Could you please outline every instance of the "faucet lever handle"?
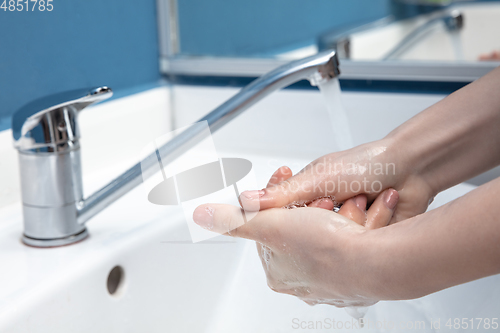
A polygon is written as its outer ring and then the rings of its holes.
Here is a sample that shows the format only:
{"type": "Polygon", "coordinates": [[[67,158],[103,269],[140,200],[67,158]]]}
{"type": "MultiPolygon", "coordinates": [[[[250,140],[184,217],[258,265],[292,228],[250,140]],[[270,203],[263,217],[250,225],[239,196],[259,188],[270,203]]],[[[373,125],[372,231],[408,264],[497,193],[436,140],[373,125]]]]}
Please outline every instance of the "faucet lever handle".
{"type": "Polygon", "coordinates": [[[90,104],[106,99],[112,96],[112,91],[110,87],[103,86],[91,89],[83,89],[68,91],[48,96],[32,101],[14,113],[12,120],[12,128],[14,140],[14,146],[21,151],[46,152],[53,152],[71,148],[78,144],[79,132],[77,124],[77,118],[78,112],[82,110],[90,104]]]}

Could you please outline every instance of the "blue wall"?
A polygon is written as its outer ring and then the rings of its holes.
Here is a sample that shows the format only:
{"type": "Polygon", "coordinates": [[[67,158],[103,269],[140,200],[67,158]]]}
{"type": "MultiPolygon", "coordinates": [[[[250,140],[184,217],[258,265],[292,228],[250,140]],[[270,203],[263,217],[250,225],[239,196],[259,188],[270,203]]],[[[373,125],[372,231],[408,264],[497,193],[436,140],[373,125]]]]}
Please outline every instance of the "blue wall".
{"type": "Polygon", "coordinates": [[[362,23],[387,16],[390,8],[388,0],[249,0],[245,1],[235,0],[178,0],[179,24],[182,52],[187,54],[234,55],[256,55],[268,53],[272,50],[291,48],[314,42],[314,36],[339,27],[356,23],[362,23]]]}
{"type": "MultiPolygon", "coordinates": [[[[54,10],[50,12],[29,11],[17,12],[0,10],[0,130],[10,127],[10,115],[24,104],[36,98],[64,90],[107,84],[120,94],[151,86],[159,81],[157,28],[156,23],[156,0],[53,0],[54,10]]],[[[391,12],[390,0],[178,0],[181,49],[184,54],[205,54],[229,56],[259,56],[314,43],[314,36],[343,26],[362,23],[384,17],[391,12]]]]}
{"type": "Polygon", "coordinates": [[[45,95],[65,90],[102,85],[108,85],[118,91],[156,82],[160,79],[158,64],[158,50],[156,18],[156,0],[129,1],[119,0],[53,0],[54,10],[50,12],[12,12],[0,10],[0,130],[10,126],[10,115],[18,108],[29,101],[45,95]]]}
{"type": "MultiPolygon", "coordinates": [[[[413,16],[423,12],[413,8],[418,6],[409,5],[393,6],[401,1],[388,0],[229,0],[178,0],[180,40],[182,53],[194,55],[243,56],[264,56],[289,50],[314,43],[314,37],[326,32],[349,26],[365,23],[394,14],[399,18],[413,16]],[[394,7],[405,7],[405,13],[401,13],[401,8],[394,7]]],[[[465,0],[469,1],[499,1],[497,0],[465,0]]]]}

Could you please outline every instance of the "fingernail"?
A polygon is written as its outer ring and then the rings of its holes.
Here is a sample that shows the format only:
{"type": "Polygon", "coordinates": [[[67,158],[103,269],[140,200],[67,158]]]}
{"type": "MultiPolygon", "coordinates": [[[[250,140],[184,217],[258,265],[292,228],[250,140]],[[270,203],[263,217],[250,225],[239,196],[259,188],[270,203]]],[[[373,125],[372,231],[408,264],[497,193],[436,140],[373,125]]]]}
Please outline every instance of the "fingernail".
{"type": "Polygon", "coordinates": [[[357,206],[360,210],[365,211],[366,209],[367,201],[367,197],[364,195],[359,195],[355,198],[355,202],[357,206]]]}
{"type": "Polygon", "coordinates": [[[319,207],[324,209],[333,210],[334,206],[334,204],[332,200],[327,198],[323,199],[322,198],[318,204],[318,208],[319,207]]]}
{"type": "Polygon", "coordinates": [[[293,174],[292,173],[292,172],[290,168],[286,166],[283,166],[279,169],[283,175],[293,174]]]}
{"type": "Polygon", "coordinates": [[[399,200],[399,194],[396,190],[392,189],[391,190],[387,190],[384,194],[384,204],[385,204],[387,208],[391,209],[391,210],[395,208],[399,200]]]}
{"type": "Polygon", "coordinates": [[[199,206],[201,207],[196,208],[193,214],[193,219],[195,223],[196,223],[205,229],[210,230],[212,230],[214,226],[213,221],[213,216],[215,211],[214,208],[210,207],[205,207],[199,206]]]}
{"type": "Polygon", "coordinates": [[[250,200],[257,200],[261,197],[265,195],[266,192],[263,190],[254,190],[252,191],[246,191],[241,194],[247,199],[250,200]]]}

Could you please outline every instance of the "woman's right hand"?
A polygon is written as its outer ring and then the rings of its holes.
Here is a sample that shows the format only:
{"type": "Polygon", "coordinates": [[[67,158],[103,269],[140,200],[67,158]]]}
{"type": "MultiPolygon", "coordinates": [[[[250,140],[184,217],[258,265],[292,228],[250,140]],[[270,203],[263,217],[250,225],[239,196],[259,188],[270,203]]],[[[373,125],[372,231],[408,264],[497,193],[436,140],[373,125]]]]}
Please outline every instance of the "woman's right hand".
{"type": "Polygon", "coordinates": [[[415,216],[425,211],[434,195],[442,191],[500,165],[500,93],[500,67],[472,83],[448,96],[406,122],[394,130],[384,139],[356,147],[345,151],[333,153],[317,159],[295,176],[266,190],[245,192],[239,197],[244,206],[256,207],[256,200],[260,200],[260,209],[284,206],[294,202],[310,202],[320,197],[331,196],[339,203],[359,194],[367,194],[369,202],[373,201],[379,193],[388,188],[394,188],[399,192],[400,200],[391,223],[415,216]]]}
{"type": "MultiPolygon", "coordinates": [[[[293,210],[281,209],[271,209],[260,212],[249,221],[243,222],[240,208],[222,204],[205,204],[196,209],[193,216],[195,222],[206,229],[235,237],[241,237],[256,240],[258,253],[267,277],[268,284],[274,291],[296,296],[311,305],[320,304],[328,304],[340,307],[374,305],[378,300],[376,290],[385,285],[376,281],[376,272],[371,267],[377,267],[377,263],[363,253],[375,251],[375,247],[364,244],[361,240],[371,230],[381,228],[388,224],[398,201],[398,193],[393,189],[387,189],[376,199],[367,211],[367,197],[363,194],[346,200],[337,213],[331,211],[334,204],[329,198],[312,203],[307,208],[301,207],[293,210]],[[368,269],[363,272],[359,269],[368,269]]],[[[272,186],[291,177],[291,170],[285,166],[275,172],[267,187],[272,186]]],[[[380,257],[376,259],[386,260],[380,257]]]]}
{"type": "Polygon", "coordinates": [[[405,158],[406,151],[399,151],[391,138],[381,140],[366,144],[344,151],[332,153],[319,158],[308,165],[301,171],[292,177],[259,191],[251,191],[243,192],[240,197],[243,207],[255,206],[254,201],[260,200],[260,210],[281,207],[294,203],[306,204],[316,206],[321,198],[329,197],[340,203],[359,194],[367,194],[368,202],[372,202],[380,193],[389,188],[393,188],[399,192],[399,202],[392,219],[391,223],[397,222],[425,212],[434,195],[431,188],[405,158]]]}

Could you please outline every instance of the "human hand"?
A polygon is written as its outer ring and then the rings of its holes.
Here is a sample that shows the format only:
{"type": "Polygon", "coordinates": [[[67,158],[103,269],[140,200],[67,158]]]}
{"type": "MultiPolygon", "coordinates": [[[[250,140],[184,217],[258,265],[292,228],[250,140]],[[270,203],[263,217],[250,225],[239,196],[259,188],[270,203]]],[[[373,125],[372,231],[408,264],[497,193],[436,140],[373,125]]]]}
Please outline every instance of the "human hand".
{"type": "Polygon", "coordinates": [[[489,53],[481,54],[478,58],[479,61],[500,61],[500,51],[496,50],[494,50],[489,53]]]}
{"type": "MultiPolygon", "coordinates": [[[[367,196],[363,194],[358,195],[345,201],[338,211],[339,214],[363,226],[367,229],[374,229],[383,227],[387,225],[391,219],[395,208],[399,200],[399,193],[393,189],[388,189],[380,195],[368,211],[366,211],[367,203],[367,196]]],[[[274,172],[267,185],[266,188],[270,188],[292,177],[292,172],[288,167],[284,166],[274,172]]],[[[335,206],[334,201],[329,198],[323,198],[312,201],[305,206],[312,208],[320,208],[332,211],[335,206]]]]}
{"type": "Polygon", "coordinates": [[[425,212],[434,195],[431,188],[405,158],[406,151],[398,151],[390,138],[378,141],[359,146],[349,150],[326,155],[312,162],[296,175],[280,182],[273,182],[271,186],[263,190],[243,192],[240,197],[243,207],[257,206],[253,203],[258,199],[261,210],[286,206],[293,203],[305,204],[316,207],[318,198],[330,197],[339,203],[360,194],[366,194],[370,203],[385,190],[392,187],[399,192],[400,200],[390,223],[397,222],[425,212]]]}
{"type": "MultiPolygon", "coordinates": [[[[391,219],[398,196],[396,190],[388,189],[378,197],[366,212],[367,197],[363,194],[345,201],[338,214],[328,210],[333,208],[333,202],[329,199],[313,202],[308,208],[286,209],[270,209],[258,212],[248,223],[244,224],[241,209],[229,205],[215,204],[202,205],[195,210],[193,218],[196,223],[213,231],[224,234],[230,231],[231,236],[256,240],[259,253],[267,278],[269,287],[277,292],[295,295],[309,304],[330,304],[339,307],[372,305],[378,301],[374,291],[373,264],[370,260],[370,250],[363,244],[362,236],[368,229],[387,225],[391,219]]],[[[291,171],[287,168],[280,168],[273,176],[268,186],[273,186],[291,176],[291,171]]]]}

